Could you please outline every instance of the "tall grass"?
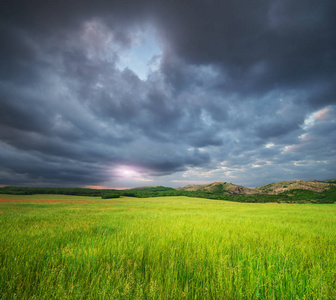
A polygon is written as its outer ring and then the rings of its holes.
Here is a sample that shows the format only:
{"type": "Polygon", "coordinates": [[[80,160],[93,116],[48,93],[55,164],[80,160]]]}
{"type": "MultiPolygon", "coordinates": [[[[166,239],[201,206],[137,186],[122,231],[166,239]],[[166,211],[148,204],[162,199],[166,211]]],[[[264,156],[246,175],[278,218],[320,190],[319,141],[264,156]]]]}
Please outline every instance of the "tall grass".
{"type": "Polygon", "coordinates": [[[219,201],[181,197],[171,197],[144,199],[126,198],[103,200],[97,198],[48,195],[38,196],[11,196],[1,198],[15,198],[23,202],[8,201],[0,203],[0,237],[0,299],[336,299],[336,205],[241,204],[219,201]],[[38,202],[33,200],[51,199],[55,202],[38,202]]]}

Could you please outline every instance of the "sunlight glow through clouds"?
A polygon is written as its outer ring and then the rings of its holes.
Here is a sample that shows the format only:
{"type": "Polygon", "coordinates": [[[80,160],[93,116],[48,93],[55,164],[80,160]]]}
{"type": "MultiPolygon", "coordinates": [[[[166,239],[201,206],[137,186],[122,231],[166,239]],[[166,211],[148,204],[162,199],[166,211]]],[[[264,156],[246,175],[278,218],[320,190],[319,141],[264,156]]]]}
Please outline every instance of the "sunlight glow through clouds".
{"type": "Polygon", "coordinates": [[[139,174],[134,168],[127,166],[119,166],[121,167],[117,167],[114,172],[118,177],[125,178],[133,178],[138,176],[139,174]]]}
{"type": "Polygon", "coordinates": [[[109,187],[97,185],[86,185],[85,188],[96,189],[109,189],[109,187]]]}
{"type": "Polygon", "coordinates": [[[131,166],[119,166],[114,169],[113,170],[113,175],[119,178],[120,179],[131,179],[137,181],[153,181],[152,179],[144,177],[142,173],[144,173],[142,169],[141,171],[139,168],[131,166]]]}
{"type": "Polygon", "coordinates": [[[302,145],[298,145],[292,144],[294,145],[288,145],[283,148],[283,152],[281,153],[295,152],[301,149],[302,147],[302,145]]]}
{"type": "Polygon", "coordinates": [[[311,114],[306,118],[302,127],[306,130],[314,126],[317,120],[318,121],[325,121],[329,119],[330,114],[332,110],[330,107],[326,107],[311,114]]]}
{"type": "Polygon", "coordinates": [[[304,141],[305,142],[309,142],[311,140],[308,136],[306,132],[305,134],[303,134],[299,136],[300,140],[304,141]]]}
{"type": "Polygon", "coordinates": [[[329,107],[325,107],[327,108],[322,109],[315,113],[315,118],[319,120],[324,121],[328,119],[329,118],[329,114],[331,110],[331,108],[329,107]]]}

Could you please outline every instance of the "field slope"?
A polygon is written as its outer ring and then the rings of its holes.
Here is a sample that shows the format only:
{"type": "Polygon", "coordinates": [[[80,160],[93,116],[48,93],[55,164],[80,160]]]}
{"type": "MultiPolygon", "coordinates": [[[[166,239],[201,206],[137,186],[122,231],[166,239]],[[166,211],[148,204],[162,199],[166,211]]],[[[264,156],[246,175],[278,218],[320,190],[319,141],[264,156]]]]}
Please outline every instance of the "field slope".
{"type": "Polygon", "coordinates": [[[184,197],[139,198],[124,198],[105,200],[98,198],[55,195],[33,195],[29,196],[1,195],[0,204],[0,299],[7,299],[307,299],[336,299],[336,205],[249,204],[184,197]]]}

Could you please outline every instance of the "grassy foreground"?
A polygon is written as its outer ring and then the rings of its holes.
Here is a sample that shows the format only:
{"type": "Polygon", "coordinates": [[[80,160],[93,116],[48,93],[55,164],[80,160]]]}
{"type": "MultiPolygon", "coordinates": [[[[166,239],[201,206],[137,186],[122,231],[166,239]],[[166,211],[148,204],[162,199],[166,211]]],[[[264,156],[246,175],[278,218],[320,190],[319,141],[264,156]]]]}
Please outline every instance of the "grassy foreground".
{"type": "Polygon", "coordinates": [[[336,299],[336,205],[246,204],[186,197],[171,197],[142,199],[128,198],[104,200],[97,198],[54,195],[36,195],[28,196],[0,195],[0,299],[336,299]]]}

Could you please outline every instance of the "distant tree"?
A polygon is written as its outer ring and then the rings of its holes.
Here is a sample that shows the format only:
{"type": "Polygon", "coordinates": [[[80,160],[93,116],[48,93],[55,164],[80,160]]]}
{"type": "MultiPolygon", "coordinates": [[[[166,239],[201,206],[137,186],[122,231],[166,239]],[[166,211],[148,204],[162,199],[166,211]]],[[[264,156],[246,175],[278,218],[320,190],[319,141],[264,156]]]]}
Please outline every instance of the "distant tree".
{"type": "Polygon", "coordinates": [[[132,192],[124,191],[126,192],[122,192],[122,195],[128,197],[137,197],[136,193],[132,192]]]}
{"type": "Polygon", "coordinates": [[[116,193],[107,193],[102,195],[102,199],[120,198],[118,197],[120,197],[120,195],[116,193]]]}

